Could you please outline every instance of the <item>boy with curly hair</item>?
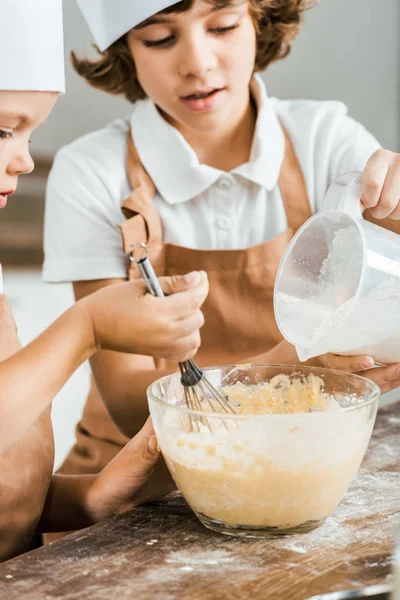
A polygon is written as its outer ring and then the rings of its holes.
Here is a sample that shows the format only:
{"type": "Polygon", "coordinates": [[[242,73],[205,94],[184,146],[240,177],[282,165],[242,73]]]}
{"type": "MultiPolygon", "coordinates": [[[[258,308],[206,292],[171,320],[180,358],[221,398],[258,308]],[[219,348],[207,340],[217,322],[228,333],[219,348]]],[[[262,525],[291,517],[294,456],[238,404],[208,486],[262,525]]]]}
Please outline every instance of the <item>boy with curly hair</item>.
{"type": "MultiPolygon", "coordinates": [[[[108,1],[77,0],[96,41],[99,56],[92,61],[72,54],[74,68],[89,84],[108,93],[124,95],[133,105],[131,114],[67,146],[57,156],[49,182],[47,199],[44,277],[49,281],[72,281],[77,299],[118,281],[140,276],[126,256],[132,243],[145,240],[158,274],[177,274],[196,267],[208,271],[211,292],[204,306],[206,322],[197,359],[201,365],[237,363],[257,356],[259,362],[299,362],[293,346],[282,341],[274,318],[272,298],[277,267],[293,234],[320,206],[328,186],[343,173],[354,170],[364,171],[362,204],[378,219],[391,218],[380,223],[395,229],[399,216],[400,156],[382,149],[372,135],[347,115],[346,107],[339,102],[283,101],[268,97],[263,80],[256,74],[287,54],[300,25],[303,11],[311,5],[307,0],[186,0],[176,3],[166,0],[108,1]]],[[[91,364],[97,388],[93,388],[77,433],[77,443],[62,469],[68,472],[96,472],[114,455],[118,447],[139,429],[147,417],[146,388],[153,380],[177,368],[167,361],[103,351],[92,358],[91,364]]],[[[313,363],[364,374],[377,382],[384,392],[400,385],[399,365],[372,369],[374,362],[369,356],[344,357],[325,355],[313,363]]],[[[155,489],[161,484],[154,473],[155,489]]]]}

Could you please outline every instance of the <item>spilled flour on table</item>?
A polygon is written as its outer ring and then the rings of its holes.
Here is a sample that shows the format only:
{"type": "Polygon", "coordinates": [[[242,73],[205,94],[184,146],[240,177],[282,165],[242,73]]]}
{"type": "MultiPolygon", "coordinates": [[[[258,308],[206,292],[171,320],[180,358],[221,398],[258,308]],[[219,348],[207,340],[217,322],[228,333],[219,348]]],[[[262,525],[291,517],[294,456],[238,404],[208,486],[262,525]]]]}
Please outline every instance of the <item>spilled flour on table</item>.
{"type": "Polygon", "coordinates": [[[214,550],[210,551],[201,551],[192,554],[184,551],[178,551],[170,553],[164,562],[179,565],[183,564],[188,565],[192,565],[198,568],[208,568],[209,566],[222,565],[232,567],[236,570],[237,566],[236,562],[236,558],[226,551],[224,550],[214,550]]]}
{"type": "Polygon", "coordinates": [[[282,542],[281,548],[303,554],[320,549],[343,549],[353,543],[362,543],[378,544],[392,535],[394,525],[393,514],[400,506],[400,473],[389,471],[384,471],[373,473],[361,470],[341,503],[336,510],[321,527],[307,534],[296,538],[285,538],[282,542]],[[366,518],[372,514],[378,515],[380,526],[372,528],[368,526],[366,518]],[[391,498],[392,509],[387,508],[384,512],[380,512],[382,505],[382,498],[391,498]]]}
{"type": "Polygon", "coordinates": [[[259,568],[246,559],[241,560],[234,554],[222,549],[210,550],[198,550],[188,549],[187,551],[183,550],[170,552],[164,560],[165,564],[159,567],[156,572],[152,569],[147,573],[141,575],[150,583],[166,583],[175,581],[180,578],[195,573],[195,575],[212,573],[216,568],[225,572],[234,573],[240,572],[248,575],[249,578],[256,577],[259,568]]]}

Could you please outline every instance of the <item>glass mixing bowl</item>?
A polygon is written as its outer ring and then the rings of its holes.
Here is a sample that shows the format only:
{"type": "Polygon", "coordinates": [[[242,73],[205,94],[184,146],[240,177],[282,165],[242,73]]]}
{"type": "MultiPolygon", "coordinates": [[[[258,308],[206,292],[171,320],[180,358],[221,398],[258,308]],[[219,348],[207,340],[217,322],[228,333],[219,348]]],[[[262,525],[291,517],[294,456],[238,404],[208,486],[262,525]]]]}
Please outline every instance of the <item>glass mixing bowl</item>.
{"type": "Polygon", "coordinates": [[[205,375],[217,388],[239,382],[248,385],[268,381],[280,374],[288,375],[289,379],[307,377],[312,374],[322,378],[325,387],[324,391],[337,401],[336,410],[290,414],[227,414],[193,411],[186,408],[179,373],[159,379],[148,388],[149,407],[160,447],[172,476],[191,508],[205,526],[220,533],[250,537],[267,537],[307,532],[321,525],[329,514],[333,512],[345,493],[358,470],[368,445],[375,420],[380,392],[379,387],[369,380],[353,374],[311,367],[279,365],[234,365],[205,369],[205,375]]]}

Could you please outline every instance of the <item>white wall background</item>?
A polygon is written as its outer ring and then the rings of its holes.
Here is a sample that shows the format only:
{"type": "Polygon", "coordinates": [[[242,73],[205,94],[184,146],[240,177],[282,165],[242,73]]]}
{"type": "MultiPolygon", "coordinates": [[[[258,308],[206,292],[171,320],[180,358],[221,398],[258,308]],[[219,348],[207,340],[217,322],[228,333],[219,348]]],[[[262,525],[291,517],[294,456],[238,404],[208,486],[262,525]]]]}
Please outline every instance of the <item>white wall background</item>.
{"type": "MultiPolygon", "coordinates": [[[[320,4],[305,14],[305,21],[289,58],[270,67],[265,76],[270,94],[282,97],[294,98],[337,99],[346,103],[352,116],[360,121],[374,133],[384,146],[394,150],[400,150],[400,0],[320,0],[320,4]]],[[[90,47],[91,37],[74,0],[64,0],[67,73],[67,95],[60,100],[47,126],[36,135],[34,149],[37,154],[52,154],[62,145],[88,132],[129,111],[129,105],[123,100],[92,89],[74,73],[69,63],[70,49],[85,51],[90,47]]]]}
{"type": "MultiPolygon", "coordinates": [[[[369,128],[385,147],[400,151],[400,0],[321,0],[320,4],[306,14],[305,22],[289,58],[271,67],[265,76],[270,94],[282,97],[341,100],[347,104],[351,115],[369,128]]],[[[47,125],[35,135],[33,150],[37,155],[53,155],[59,147],[129,111],[130,107],[125,101],[91,89],[73,71],[67,62],[67,95],[61,98],[47,125]]],[[[22,337],[26,343],[71,303],[72,296],[68,286],[51,287],[39,281],[38,275],[27,274],[22,278],[8,274],[8,290],[13,298],[22,337]],[[28,299],[25,291],[28,284],[31,291],[28,299]]],[[[63,390],[54,403],[53,416],[57,448],[56,465],[60,463],[74,440],[74,424],[78,420],[87,388],[87,372],[81,368],[63,390]]],[[[66,59],[71,49],[84,51],[90,48],[91,38],[74,0],[64,0],[65,20],[66,59]]],[[[399,393],[394,391],[391,397],[398,397],[399,393]]]]}

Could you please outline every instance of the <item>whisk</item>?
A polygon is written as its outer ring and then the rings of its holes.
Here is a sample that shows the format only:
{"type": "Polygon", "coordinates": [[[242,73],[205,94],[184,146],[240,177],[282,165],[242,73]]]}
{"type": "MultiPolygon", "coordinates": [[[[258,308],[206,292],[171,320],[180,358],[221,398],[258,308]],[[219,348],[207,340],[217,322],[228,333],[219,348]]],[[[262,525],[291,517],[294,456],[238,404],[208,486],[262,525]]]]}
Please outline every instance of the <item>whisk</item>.
{"type": "MultiPolygon", "coordinates": [[[[220,412],[232,414],[236,414],[226,397],[216,389],[204,375],[203,371],[197,365],[193,359],[178,363],[180,369],[181,377],[181,383],[184,389],[185,402],[189,409],[203,411],[208,407],[214,412],[220,412]]],[[[149,291],[153,296],[164,297],[164,294],[159,283],[151,263],[147,255],[147,247],[145,243],[136,243],[130,247],[128,254],[130,261],[137,264],[149,291]]]]}

